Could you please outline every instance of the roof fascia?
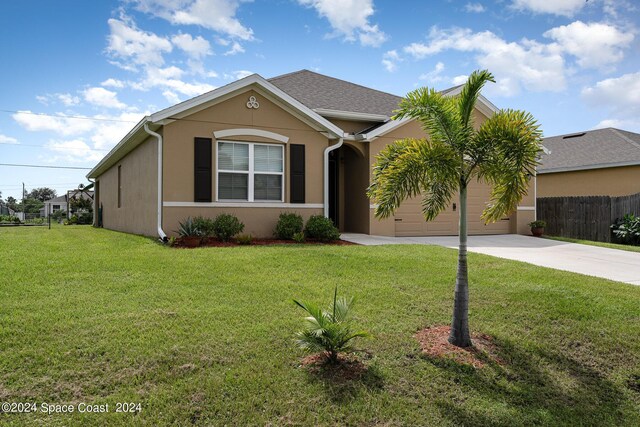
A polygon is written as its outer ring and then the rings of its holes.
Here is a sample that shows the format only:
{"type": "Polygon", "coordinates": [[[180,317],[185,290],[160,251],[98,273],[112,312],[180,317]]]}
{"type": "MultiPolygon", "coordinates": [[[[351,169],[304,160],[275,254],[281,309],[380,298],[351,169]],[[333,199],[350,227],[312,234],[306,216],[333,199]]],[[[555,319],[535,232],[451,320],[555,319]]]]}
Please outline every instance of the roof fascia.
{"type": "Polygon", "coordinates": [[[582,166],[566,167],[562,167],[546,169],[541,170],[539,169],[537,173],[541,175],[544,174],[556,173],[577,171],[599,169],[619,167],[632,166],[640,166],[640,161],[628,161],[626,162],[606,163],[591,165],[582,166]]]}
{"type": "Polygon", "coordinates": [[[358,121],[373,122],[387,122],[390,118],[385,115],[365,113],[347,111],[321,108],[317,108],[312,110],[324,117],[339,119],[358,121]]]}

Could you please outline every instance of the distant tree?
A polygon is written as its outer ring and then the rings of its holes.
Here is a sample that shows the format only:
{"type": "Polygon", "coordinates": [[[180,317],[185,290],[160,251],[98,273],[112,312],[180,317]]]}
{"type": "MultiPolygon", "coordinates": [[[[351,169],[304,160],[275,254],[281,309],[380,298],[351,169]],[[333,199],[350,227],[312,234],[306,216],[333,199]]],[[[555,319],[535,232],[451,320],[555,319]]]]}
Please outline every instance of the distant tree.
{"type": "Polygon", "coordinates": [[[6,202],[8,207],[13,210],[16,210],[17,201],[14,197],[10,196],[8,198],[7,196],[6,202]]]}
{"type": "Polygon", "coordinates": [[[42,187],[40,188],[36,188],[32,190],[24,197],[26,198],[38,200],[42,202],[57,197],[57,193],[56,190],[46,187],[42,187]]]}
{"type": "Polygon", "coordinates": [[[40,209],[44,206],[43,202],[37,199],[30,198],[26,198],[23,203],[18,204],[16,210],[26,213],[39,213],[40,209]]]}

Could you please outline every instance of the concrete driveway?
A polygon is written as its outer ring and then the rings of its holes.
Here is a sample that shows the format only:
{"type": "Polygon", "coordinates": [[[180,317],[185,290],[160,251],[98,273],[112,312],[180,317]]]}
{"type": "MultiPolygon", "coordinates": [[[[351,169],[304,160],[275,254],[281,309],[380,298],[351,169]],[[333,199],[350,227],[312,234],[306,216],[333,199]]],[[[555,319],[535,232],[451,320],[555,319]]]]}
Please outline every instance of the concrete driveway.
{"type": "MultiPolygon", "coordinates": [[[[469,236],[468,243],[468,251],[475,252],[530,263],[536,265],[588,275],[636,285],[640,285],[640,253],[579,244],[569,243],[534,237],[510,234],[512,235],[469,236]]],[[[458,236],[428,237],[395,237],[371,236],[362,234],[346,233],[340,237],[345,240],[364,245],[407,244],[419,244],[438,245],[450,248],[458,248],[458,236]]]]}

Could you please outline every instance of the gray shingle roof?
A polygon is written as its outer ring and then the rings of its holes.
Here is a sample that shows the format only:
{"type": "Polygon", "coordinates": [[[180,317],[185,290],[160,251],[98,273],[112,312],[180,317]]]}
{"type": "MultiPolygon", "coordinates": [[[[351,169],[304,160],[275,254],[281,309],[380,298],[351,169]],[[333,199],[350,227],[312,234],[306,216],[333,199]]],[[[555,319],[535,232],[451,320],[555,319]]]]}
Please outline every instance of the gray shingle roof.
{"type": "Polygon", "coordinates": [[[397,107],[401,97],[369,88],[359,85],[306,70],[302,70],[268,79],[268,81],[306,106],[312,109],[325,109],[391,116],[397,107]]]}
{"type": "Polygon", "coordinates": [[[539,174],[559,171],[589,169],[640,164],[640,134],[611,128],[596,130],[544,138],[543,144],[551,153],[547,155],[543,155],[541,160],[542,164],[538,169],[539,174]]]}

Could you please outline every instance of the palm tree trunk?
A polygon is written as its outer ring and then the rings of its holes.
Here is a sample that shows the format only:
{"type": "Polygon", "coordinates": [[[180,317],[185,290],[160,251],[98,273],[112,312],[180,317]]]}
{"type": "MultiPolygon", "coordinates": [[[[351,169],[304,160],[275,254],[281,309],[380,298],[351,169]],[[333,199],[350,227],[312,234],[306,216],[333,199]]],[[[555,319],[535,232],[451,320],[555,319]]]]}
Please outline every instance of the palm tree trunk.
{"type": "Polygon", "coordinates": [[[469,331],[468,320],[468,305],[469,297],[468,280],[467,257],[467,189],[466,182],[461,182],[460,190],[459,233],[459,250],[453,316],[449,339],[450,343],[459,347],[468,347],[472,345],[469,331]]]}

